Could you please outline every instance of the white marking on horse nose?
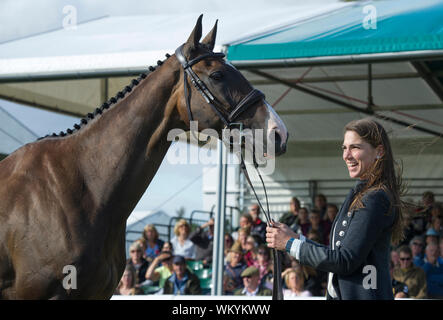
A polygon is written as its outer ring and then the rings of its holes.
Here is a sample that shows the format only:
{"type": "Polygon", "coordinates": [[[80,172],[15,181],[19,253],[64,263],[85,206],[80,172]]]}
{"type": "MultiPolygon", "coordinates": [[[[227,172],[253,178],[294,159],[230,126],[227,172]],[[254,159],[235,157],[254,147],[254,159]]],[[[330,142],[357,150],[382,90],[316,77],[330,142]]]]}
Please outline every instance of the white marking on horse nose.
{"type": "Polygon", "coordinates": [[[288,132],[286,126],[270,104],[265,100],[266,101],[264,101],[267,107],[269,117],[268,120],[268,135],[273,131],[271,130],[275,130],[276,134],[280,134],[281,142],[282,146],[286,144],[288,139],[288,132]]]}

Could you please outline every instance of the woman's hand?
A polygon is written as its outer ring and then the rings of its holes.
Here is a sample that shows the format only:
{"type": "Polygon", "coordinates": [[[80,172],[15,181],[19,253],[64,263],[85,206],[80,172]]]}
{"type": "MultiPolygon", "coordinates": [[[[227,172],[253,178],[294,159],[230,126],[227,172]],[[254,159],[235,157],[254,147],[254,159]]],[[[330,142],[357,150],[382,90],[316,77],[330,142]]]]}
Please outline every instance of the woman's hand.
{"type": "Polygon", "coordinates": [[[277,249],[278,250],[285,250],[286,244],[290,238],[294,238],[298,239],[300,237],[295,232],[286,225],[282,223],[276,222],[272,222],[272,226],[266,228],[267,233],[266,234],[266,240],[268,247],[277,249]]]}

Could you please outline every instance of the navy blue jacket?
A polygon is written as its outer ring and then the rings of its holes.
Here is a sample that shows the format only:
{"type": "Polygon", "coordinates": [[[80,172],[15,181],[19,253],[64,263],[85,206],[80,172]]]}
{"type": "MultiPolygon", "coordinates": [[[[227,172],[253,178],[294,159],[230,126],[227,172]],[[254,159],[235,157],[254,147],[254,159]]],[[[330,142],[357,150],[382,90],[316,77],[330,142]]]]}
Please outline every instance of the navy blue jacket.
{"type": "MultiPolygon", "coordinates": [[[[330,235],[330,243],[329,247],[308,240],[302,243],[300,249],[300,263],[311,266],[319,270],[334,273],[332,283],[339,299],[348,300],[357,300],[368,299],[372,300],[393,299],[392,284],[389,272],[390,247],[392,230],[395,215],[389,198],[384,190],[370,191],[362,197],[363,208],[349,211],[350,205],[356,193],[361,190],[365,182],[359,181],[356,186],[350,191],[333,223],[330,235]],[[375,278],[376,282],[370,281],[375,278]]],[[[327,298],[331,298],[328,293],[327,298]]]]}

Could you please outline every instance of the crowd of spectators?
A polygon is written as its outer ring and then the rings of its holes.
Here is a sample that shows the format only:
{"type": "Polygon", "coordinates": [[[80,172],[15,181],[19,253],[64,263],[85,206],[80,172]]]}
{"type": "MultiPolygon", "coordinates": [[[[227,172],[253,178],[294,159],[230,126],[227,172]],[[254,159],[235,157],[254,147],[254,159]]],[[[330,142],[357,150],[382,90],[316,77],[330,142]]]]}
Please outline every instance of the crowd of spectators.
{"type": "MultiPolygon", "coordinates": [[[[130,247],[127,266],[115,294],[209,294],[207,283],[212,270],[212,253],[214,230],[214,218],[199,226],[193,226],[194,231],[185,219],[178,220],[174,228],[174,236],[169,243],[161,241],[154,225],[146,225],[142,238],[134,242],[130,247]]],[[[392,246],[390,271],[394,296],[398,298],[443,298],[443,206],[435,201],[433,192],[425,192],[422,198],[422,204],[413,206],[409,205],[404,209],[405,233],[404,239],[398,246],[392,246]]],[[[266,223],[260,219],[260,207],[254,203],[247,211],[240,216],[238,229],[224,235],[224,258],[223,295],[272,295],[273,277],[272,251],[265,244],[266,223]]],[[[328,203],[326,197],[320,194],[315,197],[314,206],[310,208],[301,206],[300,202],[295,196],[290,199],[290,210],[281,216],[279,221],[286,224],[295,232],[321,244],[328,245],[332,224],[339,210],[335,204],[328,203]]],[[[300,264],[296,260],[285,253],[282,276],[285,298],[320,296],[326,296],[327,273],[300,264]]]]}

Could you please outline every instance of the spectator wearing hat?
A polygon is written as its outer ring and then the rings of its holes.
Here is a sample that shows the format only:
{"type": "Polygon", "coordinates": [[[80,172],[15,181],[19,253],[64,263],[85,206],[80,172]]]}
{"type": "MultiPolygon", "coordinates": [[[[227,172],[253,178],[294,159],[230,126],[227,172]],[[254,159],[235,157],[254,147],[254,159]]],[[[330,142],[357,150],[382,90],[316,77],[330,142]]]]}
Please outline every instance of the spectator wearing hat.
{"type": "Polygon", "coordinates": [[[419,267],[414,266],[412,262],[412,252],[409,246],[404,245],[398,249],[400,261],[400,268],[394,269],[393,274],[394,279],[407,285],[409,289],[409,294],[411,298],[421,299],[426,298],[427,289],[426,276],[425,272],[419,267]]]}
{"type": "Polygon", "coordinates": [[[173,274],[169,277],[165,283],[163,292],[164,294],[183,295],[197,295],[201,294],[200,282],[197,276],[196,276],[189,271],[186,266],[186,259],[182,256],[174,256],[173,261],[173,274]]]}
{"type": "Polygon", "coordinates": [[[425,235],[425,239],[426,245],[427,245],[432,242],[436,244],[438,244],[439,238],[439,233],[435,230],[433,228],[429,228],[426,233],[425,235]]]}
{"type": "Polygon", "coordinates": [[[228,295],[232,295],[235,290],[242,287],[242,282],[241,273],[245,270],[247,266],[243,260],[243,251],[239,242],[235,242],[229,251],[227,259],[228,262],[225,264],[223,282],[224,294],[228,295]]]}
{"type": "Polygon", "coordinates": [[[238,288],[240,289],[235,290],[234,295],[257,296],[268,296],[273,294],[271,290],[260,285],[260,273],[259,269],[253,266],[250,266],[242,271],[241,276],[243,283],[243,288],[238,288]]]}
{"type": "Polygon", "coordinates": [[[422,267],[426,274],[427,284],[427,289],[428,297],[430,298],[443,299],[443,258],[439,256],[439,249],[437,244],[431,241],[426,247],[426,256],[425,261],[422,267]]]}
{"type": "Polygon", "coordinates": [[[173,266],[172,262],[173,258],[171,251],[162,251],[153,261],[149,267],[146,273],[146,279],[147,279],[153,282],[158,282],[159,288],[163,288],[166,281],[173,273],[173,266]]]}
{"type": "Polygon", "coordinates": [[[210,218],[209,221],[204,224],[200,227],[198,227],[190,234],[189,239],[195,244],[196,250],[195,259],[202,262],[206,266],[212,263],[213,249],[214,224],[214,218],[210,218]]]}

